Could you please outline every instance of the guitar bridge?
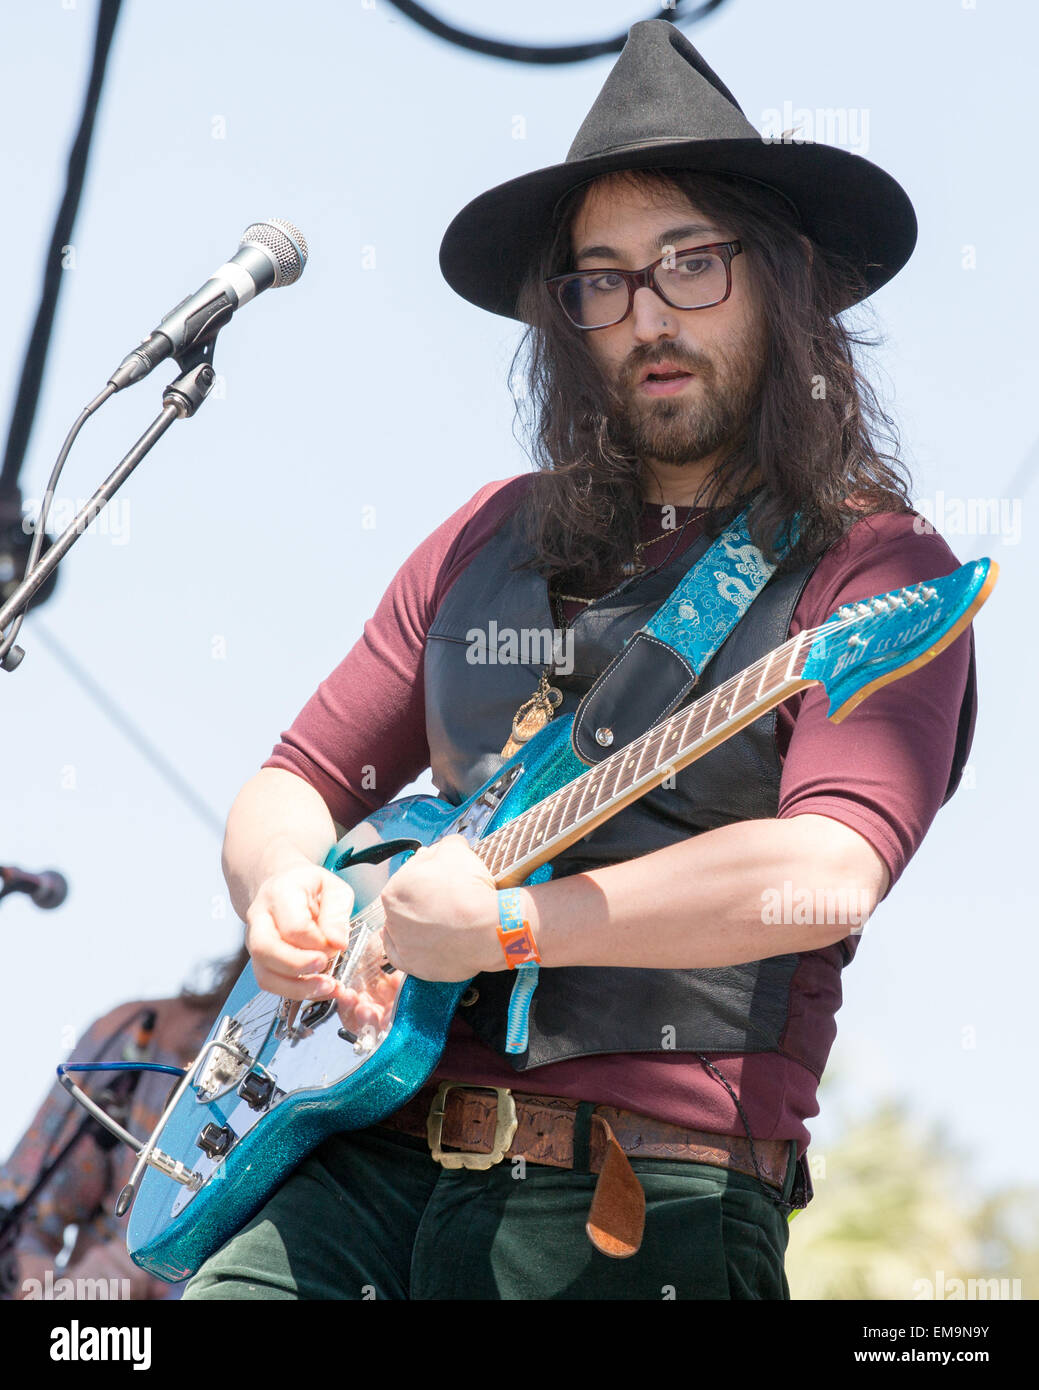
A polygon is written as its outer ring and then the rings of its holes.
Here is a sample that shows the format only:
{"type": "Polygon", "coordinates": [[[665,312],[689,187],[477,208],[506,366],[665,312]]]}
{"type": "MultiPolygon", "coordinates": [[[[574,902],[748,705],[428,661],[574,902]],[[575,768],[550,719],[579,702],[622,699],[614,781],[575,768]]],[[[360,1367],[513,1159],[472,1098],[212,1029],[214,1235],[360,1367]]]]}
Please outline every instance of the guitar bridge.
{"type": "Polygon", "coordinates": [[[223,1017],[213,1038],[208,1045],[209,1051],[193,1083],[199,1101],[208,1104],[233,1090],[252,1069],[270,1030],[271,1020],[269,1013],[262,1013],[255,1022],[247,1018],[240,1020],[231,1016],[223,1017]]]}

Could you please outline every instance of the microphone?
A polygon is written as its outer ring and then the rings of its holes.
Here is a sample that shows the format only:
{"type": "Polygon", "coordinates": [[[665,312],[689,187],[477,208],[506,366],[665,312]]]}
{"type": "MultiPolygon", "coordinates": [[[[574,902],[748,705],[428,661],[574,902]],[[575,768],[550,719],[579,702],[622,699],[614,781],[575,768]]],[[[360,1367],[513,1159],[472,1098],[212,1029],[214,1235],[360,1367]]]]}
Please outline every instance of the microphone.
{"type": "Polygon", "coordinates": [[[27,892],[38,907],[48,909],[57,907],[63,903],[67,895],[68,887],[66,879],[59,873],[54,871],[45,871],[38,874],[32,874],[12,866],[0,866],[0,898],[12,892],[27,892]]]}
{"type": "Polygon", "coordinates": [[[143,378],[168,356],[178,357],[191,348],[204,344],[229,321],[235,310],[267,288],[293,284],[302,273],[309,254],[303,235],[291,224],[278,218],[251,224],[243,233],[239,249],[200,289],[177,304],[142,343],[124,359],[108,381],[117,391],[143,378]]]}

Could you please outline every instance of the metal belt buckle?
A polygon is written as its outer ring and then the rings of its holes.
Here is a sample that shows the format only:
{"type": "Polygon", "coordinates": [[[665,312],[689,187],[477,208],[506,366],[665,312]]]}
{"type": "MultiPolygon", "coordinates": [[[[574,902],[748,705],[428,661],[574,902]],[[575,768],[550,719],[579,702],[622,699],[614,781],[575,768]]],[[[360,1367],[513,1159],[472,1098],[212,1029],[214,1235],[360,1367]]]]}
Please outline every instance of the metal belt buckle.
{"type": "Polygon", "coordinates": [[[502,1161],[518,1127],[518,1119],[514,1097],[509,1089],[460,1083],[441,1082],[433,1099],[427,1119],[427,1137],[432,1157],[445,1168],[484,1170],[502,1161]],[[440,1145],[445,1114],[447,1094],[452,1088],[493,1091],[498,1101],[493,1149],[488,1153],[445,1152],[440,1145]]]}

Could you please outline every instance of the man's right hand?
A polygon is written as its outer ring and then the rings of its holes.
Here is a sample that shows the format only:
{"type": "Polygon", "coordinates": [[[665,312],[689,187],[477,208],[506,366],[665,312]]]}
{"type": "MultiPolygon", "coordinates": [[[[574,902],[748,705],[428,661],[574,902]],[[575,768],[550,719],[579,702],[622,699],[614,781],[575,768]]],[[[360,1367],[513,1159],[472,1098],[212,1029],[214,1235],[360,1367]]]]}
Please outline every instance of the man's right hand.
{"type": "Polygon", "coordinates": [[[337,984],[325,971],[330,959],[346,947],[353,904],[353,890],[338,876],[310,862],[276,872],[263,881],[246,913],[246,941],[260,988],[290,999],[330,998],[337,984]]]}

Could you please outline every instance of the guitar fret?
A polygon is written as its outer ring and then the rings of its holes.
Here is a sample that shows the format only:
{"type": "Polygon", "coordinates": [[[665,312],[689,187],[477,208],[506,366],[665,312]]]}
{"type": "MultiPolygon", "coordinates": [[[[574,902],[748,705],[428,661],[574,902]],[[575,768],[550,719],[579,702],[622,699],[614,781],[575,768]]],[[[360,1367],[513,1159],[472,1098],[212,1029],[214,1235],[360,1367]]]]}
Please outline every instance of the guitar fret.
{"type": "Polygon", "coordinates": [[[789,681],[794,678],[793,669],[796,663],[805,634],[803,632],[798,635],[793,644],[793,648],[789,662],[784,675],[784,680],[789,681]]]}
{"type": "Polygon", "coordinates": [[[566,804],[563,808],[563,814],[566,818],[567,824],[573,824],[573,820],[577,820],[577,816],[570,816],[570,804],[573,800],[573,796],[574,792],[580,792],[576,802],[580,804],[580,799],[583,794],[581,790],[582,785],[580,777],[575,777],[570,786],[570,794],[566,799],[566,804]]]}
{"type": "MultiPolygon", "coordinates": [[[[599,800],[599,796],[602,789],[606,774],[601,764],[595,769],[590,780],[590,789],[594,788],[591,804],[591,810],[597,810],[600,804],[599,800]]],[[[583,797],[582,799],[582,810],[583,808],[583,797]]]]}
{"type": "Polygon", "coordinates": [[[570,814],[570,807],[576,793],[583,788],[582,778],[578,777],[554,795],[553,800],[554,809],[550,822],[546,839],[551,840],[556,839],[572,826],[574,818],[570,814]]]}
{"type": "Polygon", "coordinates": [[[612,761],[614,762],[612,782],[609,789],[608,798],[611,801],[616,798],[621,777],[624,767],[624,759],[618,755],[614,755],[612,761]]]}
{"type": "Polygon", "coordinates": [[[666,726],[666,733],[661,741],[661,749],[667,748],[667,752],[664,756],[667,760],[667,765],[673,765],[674,758],[679,754],[683,747],[691,713],[692,708],[680,719],[677,714],[668,721],[666,726]]]}
{"type": "Polygon", "coordinates": [[[565,790],[567,794],[565,801],[560,800],[560,808],[559,823],[555,830],[557,834],[568,828],[570,822],[570,806],[575,793],[578,789],[580,779],[574,779],[565,790]]]}
{"type": "Polygon", "coordinates": [[[637,756],[634,769],[632,774],[631,781],[636,782],[640,780],[643,774],[642,764],[648,750],[648,742],[644,734],[636,742],[631,745],[633,752],[637,747],[637,756]]]}
{"type": "Polygon", "coordinates": [[[495,831],[473,845],[474,851],[481,859],[493,877],[497,877],[502,869],[502,864],[498,862],[501,855],[502,847],[495,831]]]}
{"type": "Polygon", "coordinates": [[[666,724],[661,728],[650,732],[647,736],[647,747],[651,757],[651,765],[654,770],[658,770],[662,765],[666,765],[663,753],[663,748],[666,741],[667,726],[666,724]]]}
{"type": "Polygon", "coordinates": [[[645,755],[645,747],[641,738],[636,742],[630,743],[625,760],[625,791],[638,782],[638,771],[643,764],[643,759],[645,755]]]}
{"type": "Polygon", "coordinates": [[[532,847],[536,819],[531,808],[521,817],[516,819],[520,828],[515,847],[516,851],[515,858],[517,862],[527,858],[532,847]]]}
{"type": "Polygon", "coordinates": [[[501,873],[513,864],[515,860],[514,844],[516,835],[518,831],[518,822],[514,820],[507,825],[502,831],[501,856],[501,873]]]}
{"type": "Polygon", "coordinates": [[[508,823],[502,832],[503,868],[514,863],[518,857],[516,853],[516,844],[517,836],[522,832],[522,817],[518,817],[508,823]]]}
{"type": "Polygon", "coordinates": [[[704,721],[703,734],[706,735],[712,717],[721,692],[720,686],[715,689],[708,711],[707,715],[704,721]]]}
{"type": "Polygon", "coordinates": [[[765,663],[761,678],[756,689],[755,695],[755,699],[760,698],[767,681],[770,667],[777,652],[771,652],[765,660],[765,663]]]}
{"type": "Polygon", "coordinates": [[[539,843],[544,844],[554,839],[558,831],[557,820],[559,807],[558,800],[558,794],[554,793],[542,803],[545,814],[539,843]]]}
{"type": "Polygon", "coordinates": [[[740,712],[738,706],[738,702],[742,687],[746,678],[747,672],[745,669],[740,674],[737,684],[730,703],[730,717],[736,717],[740,712]]]}
{"type": "Polygon", "coordinates": [[[702,699],[697,701],[690,707],[684,723],[679,751],[685,751],[699,742],[703,734],[703,726],[698,724],[703,711],[702,699]]]}
{"type": "Polygon", "coordinates": [[[531,839],[532,848],[536,843],[539,846],[543,844],[546,838],[546,826],[544,823],[546,811],[550,813],[550,807],[546,802],[542,802],[537,811],[534,824],[534,832],[531,839]]]}

